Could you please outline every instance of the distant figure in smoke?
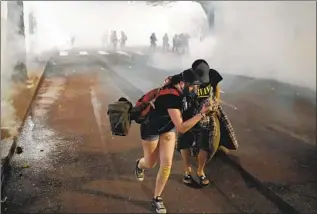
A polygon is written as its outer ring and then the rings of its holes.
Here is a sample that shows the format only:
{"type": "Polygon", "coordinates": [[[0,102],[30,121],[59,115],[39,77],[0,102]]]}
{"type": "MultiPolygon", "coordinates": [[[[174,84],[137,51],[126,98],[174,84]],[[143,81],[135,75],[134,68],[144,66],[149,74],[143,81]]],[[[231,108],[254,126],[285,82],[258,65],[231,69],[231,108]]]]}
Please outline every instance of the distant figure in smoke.
{"type": "Polygon", "coordinates": [[[109,35],[108,31],[105,31],[102,36],[102,44],[103,48],[106,48],[108,45],[108,39],[109,35]]]}
{"type": "Polygon", "coordinates": [[[117,31],[113,31],[113,32],[110,39],[111,41],[112,46],[115,51],[117,48],[118,38],[116,32],[117,31]]]}
{"type": "Polygon", "coordinates": [[[184,35],[184,45],[183,43],[184,47],[182,48],[184,48],[184,52],[187,53],[189,53],[189,41],[190,37],[188,33],[187,33],[185,34],[184,35]]]}
{"type": "Polygon", "coordinates": [[[121,31],[120,45],[122,49],[123,48],[125,47],[125,44],[128,38],[127,37],[125,33],[123,32],[125,31],[121,31]]]}
{"type": "Polygon", "coordinates": [[[169,39],[167,34],[166,32],[163,38],[163,49],[164,51],[168,51],[169,47],[169,39]]]}
{"type": "Polygon", "coordinates": [[[183,53],[184,35],[183,33],[182,33],[178,35],[178,39],[177,46],[179,52],[182,53],[183,53]]]}
{"type": "Polygon", "coordinates": [[[152,33],[151,38],[150,36],[150,41],[151,45],[150,46],[150,50],[151,50],[155,51],[156,49],[156,45],[157,39],[155,33],[152,33]]]}
{"type": "Polygon", "coordinates": [[[178,49],[179,49],[181,54],[184,54],[185,52],[185,48],[186,38],[184,33],[181,33],[178,37],[178,49]]]}
{"type": "Polygon", "coordinates": [[[178,35],[176,33],[173,38],[173,44],[172,51],[175,52],[177,51],[178,35]]]}
{"type": "Polygon", "coordinates": [[[72,36],[71,39],[71,46],[74,47],[75,37],[76,36],[72,36]]]}

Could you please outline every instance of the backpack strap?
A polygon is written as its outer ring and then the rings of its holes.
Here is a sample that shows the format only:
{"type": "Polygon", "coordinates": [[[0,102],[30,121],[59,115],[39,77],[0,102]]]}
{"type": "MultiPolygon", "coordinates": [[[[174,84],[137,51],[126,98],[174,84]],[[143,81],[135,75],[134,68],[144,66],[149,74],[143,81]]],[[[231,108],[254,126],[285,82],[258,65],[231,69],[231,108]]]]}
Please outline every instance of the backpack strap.
{"type": "Polygon", "coordinates": [[[160,91],[161,93],[162,88],[158,88],[155,96],[149,103],[153,108],[154,110],[155,108],[155,107],[154,103],[156,99],[160,96],[160,91]]]}
{"type": "Polygon", "coordinates": [[[155,103],[155,101],[159,96],[171,94],[173,95],[180,96],[180,92],[177,89],[173,88],[166,88],[162,87],[158,89],[157,92],[156,97],[155,95],[154,99],[149,102],[150,104],[153,108],[154,110],[155,108],[154,101],[155,103]]]}

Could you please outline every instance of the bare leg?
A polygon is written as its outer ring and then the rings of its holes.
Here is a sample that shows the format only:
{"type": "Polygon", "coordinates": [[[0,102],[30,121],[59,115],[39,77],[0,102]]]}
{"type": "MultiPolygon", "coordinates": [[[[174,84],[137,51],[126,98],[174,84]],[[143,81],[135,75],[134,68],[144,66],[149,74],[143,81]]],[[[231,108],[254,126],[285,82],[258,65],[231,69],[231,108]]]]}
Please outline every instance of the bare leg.
{"type": "Polygon", "coordinates": [[[170,172],[172,164],[173,157],[176,141],[176,136],[175,132],[169,132],[160,136],[159,145],[160,166],[156,181],[156,185],[154,194],[154,198],[161,195],[169,177],[170,172]]]}
{"type": "Polygon", "coordinates": [[[158,140],[152,141],[146,141],[142,140],[142,144],[144,153],[144,157],[140,158],[139,161],[138,167],[141,169],[146,169],[154,167],[157,161],[158,157],[159,148],[158,147],[158,140]]]}
{"type": "Polygon", "coordinates": [[[202,176],[205,175],[204,169],[205,167],[208,156],[208,152],[203,150],[200,150],[198,154],[198,167],[197,172],[198,176],[202,176]]]}
{"type": "Polygon", "coordinates": [[[183,161],[184,166],[184,170],[185,174],[190,175],[191,173],[190,157],[190,149],[181,149],[181,154],[183,161]]]}

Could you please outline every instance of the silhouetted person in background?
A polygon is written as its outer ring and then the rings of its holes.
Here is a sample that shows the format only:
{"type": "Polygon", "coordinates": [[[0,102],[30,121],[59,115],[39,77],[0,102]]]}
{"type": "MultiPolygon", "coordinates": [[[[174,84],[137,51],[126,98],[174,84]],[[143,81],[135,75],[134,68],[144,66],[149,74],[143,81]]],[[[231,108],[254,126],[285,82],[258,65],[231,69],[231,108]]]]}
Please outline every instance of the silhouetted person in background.
{"type": "Polygon", "coordinates": [[[121,48],[125,47],[125,44],[128,38],[127,37],[125,33],[123,32],[125,31],[121,31],[121,33],[120,44],[121,48]]]}
{"type": "Polygon", "coordinates": [[[169,49],[169,39],[167,34],[166,32],[163,38],[163,50],[166,51],[169,49]]]}
{"type": "Polygon", "coordinates": [[[113,32],[110,39],[111,41],[111,43],[113,47],[113,49],[116,49],[117,48],[118,38],[116,32],[117,31],[113,31],[113,32]]]}
{"type": "Polygon", "coordinates": [[[72,36],[71,39],[71,46],[74,47],[75,37],[76,36],[72,36]]]}
{"type": "Polygon", "coordinates": [[[151,42],[150,50],[154,50],[155,52],[156,48],[156,44],[157,40],[155,33],[151,33],[153,34],[150,36],[150,44],[151,42]]]}
{"type": "Polygon", "coordinates": [[[102,44],[103,48],[106,48],[108,45],[108,39],[109,35],[108,31],[105,31],[102,36],[102,44]]]}
{"type": "Polygon", "coordinates": [[[178,48],[178,44],[179,42],[178,41],[179,39],[177,34],[175,34],[173,38],[173,46],[172,51],[175,52],[176,52],[178,48]]]}

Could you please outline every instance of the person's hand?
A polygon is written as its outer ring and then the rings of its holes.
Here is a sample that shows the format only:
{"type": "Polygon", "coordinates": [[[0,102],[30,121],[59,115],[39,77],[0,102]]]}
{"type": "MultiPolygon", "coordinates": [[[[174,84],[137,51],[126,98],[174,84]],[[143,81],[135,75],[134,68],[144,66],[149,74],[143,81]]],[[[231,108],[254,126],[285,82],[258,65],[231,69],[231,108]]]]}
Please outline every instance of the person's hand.
{"type": "Polygon", "coordinates": [[[209,112],[210,110],[210,105],[211,104],[207,103],[203,105],[201,111],[200,109],[200,113],[205,114],[209,112]]]}
{"type": "Polygon", "coordinates": [[[216,111],[218,108],[219,104],[219,100],[214,98],[215,99],[211,99],[210,102],[211,109],[212,111],[216,111]]]}

